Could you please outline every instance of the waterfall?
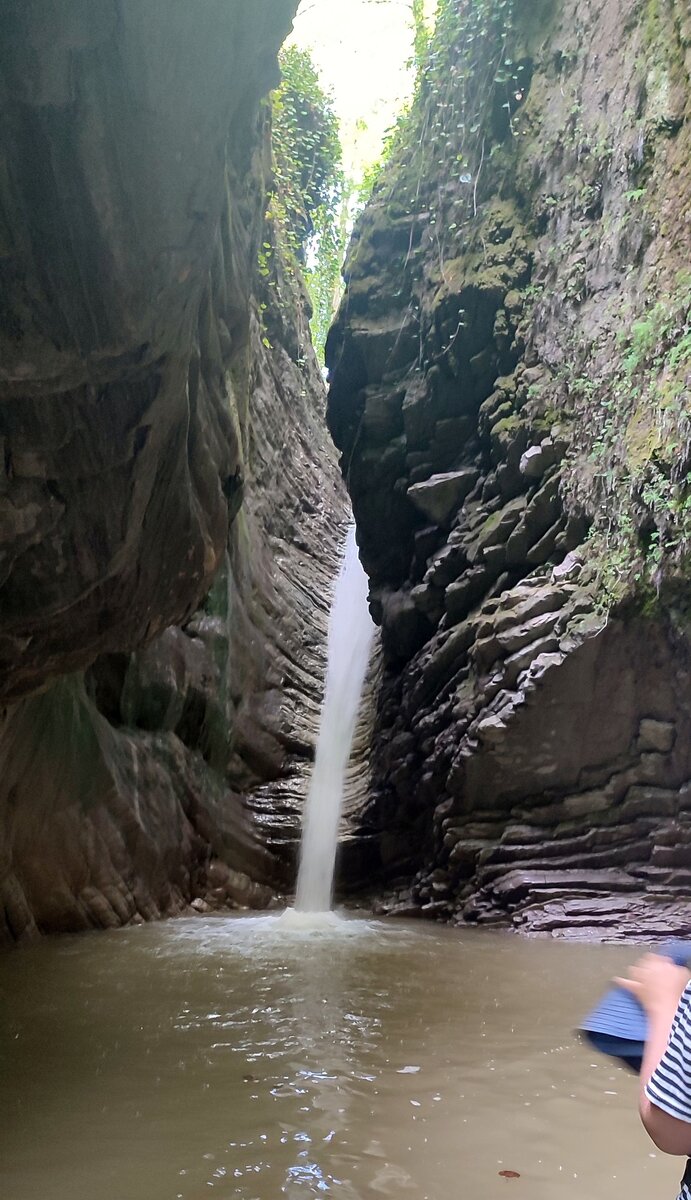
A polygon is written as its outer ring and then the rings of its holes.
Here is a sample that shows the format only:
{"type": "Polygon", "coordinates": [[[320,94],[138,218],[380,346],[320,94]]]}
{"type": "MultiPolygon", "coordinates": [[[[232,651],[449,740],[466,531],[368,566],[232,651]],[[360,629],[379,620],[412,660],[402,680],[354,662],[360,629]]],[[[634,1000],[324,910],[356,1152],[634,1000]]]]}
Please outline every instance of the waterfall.
{"type": "Polygon", "coordinates": [[[329,624],[327,677],[314,767],[305,808],[295,908],[301,912],[324,912],[330,910],[337,842],[345,776],[351,749],[358,709],[369,658],[374,628],[367,605],[368,582],[359,560],[354,529],[351,525],[346,539],[344,557],[335,590],[329,624]]]}

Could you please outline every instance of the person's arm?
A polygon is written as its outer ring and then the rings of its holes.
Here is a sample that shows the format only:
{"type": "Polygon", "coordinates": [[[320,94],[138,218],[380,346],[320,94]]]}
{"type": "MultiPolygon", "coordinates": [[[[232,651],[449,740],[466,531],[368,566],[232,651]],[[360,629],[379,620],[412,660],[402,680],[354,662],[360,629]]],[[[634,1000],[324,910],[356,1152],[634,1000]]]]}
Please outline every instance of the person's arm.
{"type": "Polygon", "coordinates": [[[648,1022],[648,1033],[640,1075],[639,1112],[644,1126],[656,1146],[665,1153],[676,1155],[691,1155],[691,988],[685,991],[689,982],[688,970],[659,955],[647,954],[630,971],[630,978],[615,981],[634,995],[645,1009],[648,1022]]]}

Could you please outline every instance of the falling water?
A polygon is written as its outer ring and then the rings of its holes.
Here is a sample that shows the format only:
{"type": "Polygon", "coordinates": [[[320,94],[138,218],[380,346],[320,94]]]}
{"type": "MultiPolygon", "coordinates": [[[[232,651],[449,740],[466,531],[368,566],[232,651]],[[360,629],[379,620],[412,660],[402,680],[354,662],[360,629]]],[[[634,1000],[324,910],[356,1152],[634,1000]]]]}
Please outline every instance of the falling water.
{"type": "Polygon", "coordinates": [[[367,579],[359,560],[353,525],[348,532],[342,566],[336,586],[329,625],[327,679],[314,767],[305,810],[295,909],[300,912],[325,912],[330,909],[337,840],[345,777],[374,629],[367,605],[367,579]]]}

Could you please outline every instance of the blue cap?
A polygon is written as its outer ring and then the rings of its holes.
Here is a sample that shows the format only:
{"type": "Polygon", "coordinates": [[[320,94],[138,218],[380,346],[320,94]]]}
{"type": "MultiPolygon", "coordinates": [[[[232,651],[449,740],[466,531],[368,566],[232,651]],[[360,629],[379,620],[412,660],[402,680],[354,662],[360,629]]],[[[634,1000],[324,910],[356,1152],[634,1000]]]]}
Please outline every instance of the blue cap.
{"type": "MultiPolygon", "coordinates": [[[[618,986],[613,986],[581,1023],[579,1027],[594,1047],[601,1052],[621,1060],[633,1070],[640,1071],[647,1033],[647,1019],[643,1008],[631,993],[618,986]]],[[[662,948],[658,951],[662,956],[670,958],[679,966],[688,966],[691,962],[691,942],[676,942],[662,948]]]]}

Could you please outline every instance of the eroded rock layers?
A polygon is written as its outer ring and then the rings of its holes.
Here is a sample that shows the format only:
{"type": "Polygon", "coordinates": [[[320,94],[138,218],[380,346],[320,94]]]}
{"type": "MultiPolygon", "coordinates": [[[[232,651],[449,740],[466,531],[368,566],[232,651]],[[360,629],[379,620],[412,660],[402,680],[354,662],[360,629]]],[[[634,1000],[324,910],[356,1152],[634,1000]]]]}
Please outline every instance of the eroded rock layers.
{"type": "Polygon", "coordinates": [[[357,830],[388,894],[384,909],[463,921],[509,920],[528,932],[655,934],[688,927],[691,889],[691,703],[689,621],[691,286],[690,282],[691,23],[687,5],[676,0],[457,3],[442,3],[438,33],[411,119],[356,231],[347,266],[347,293],[327,350],[332,376],[328,415],[353,503],[384,647],[385,669],[375,736],[372,793],[357,830]]]}
{"type": "Polygon", "coordinates": [[[258,100],[276,80],[276,55],[296,6],[290,1],[164,0],[9,4],[0,29],[2,77],[0,408],[4,459],[0,479],[0,685],[5,706],[0,737],[0,936],[111,925],[177,911],[190,901],[266,905],[286,874],[277,850],[290,841],[316,732],[330,587],[345,521],[344,493],[324,427],[322,379],[309,346],[305,299],[297,273],[274,254],[270,278],[257,275],[258,248],[274,234],[265,217],[265,184],[271,169],[267,122],[258,100]]]}

